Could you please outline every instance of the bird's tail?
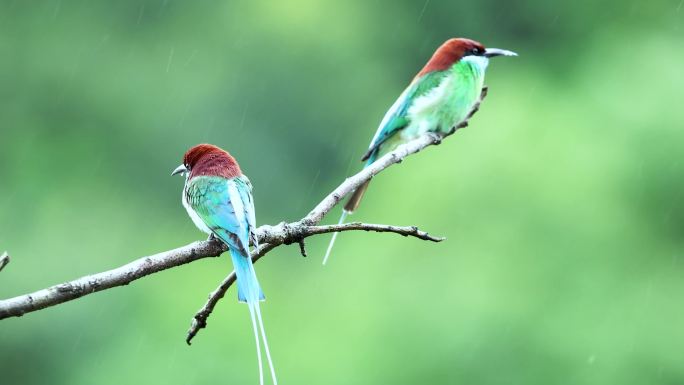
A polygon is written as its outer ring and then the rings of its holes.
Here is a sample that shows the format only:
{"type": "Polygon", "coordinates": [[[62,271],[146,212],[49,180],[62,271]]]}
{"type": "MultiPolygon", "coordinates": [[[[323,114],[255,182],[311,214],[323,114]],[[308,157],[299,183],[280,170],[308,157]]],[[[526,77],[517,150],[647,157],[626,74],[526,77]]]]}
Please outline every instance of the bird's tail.
{"type": "Polygon", "coordinates": [[[261,314],[259,301],[263,301],[265,298],[257,279],[253,265],[250,257],[243,255],[236,250],[231,250],[231,256],[236,274],[237,278],[238,294],[238,299],[242,302],[246,302],[249,308],[255,338],[259,368],[259,375],[260,385],[264,385],[262,359],[260,341],[260,335],[263,344],[274,385],[277,385],[277,381],[263,322],[261,314]]]}
{"type": "Polygon", "coordinates": [[[244,302],[250,304],[265,300],[265,297],[257,279],[255,271],[250,257],[241,253],[237,247],[233,249],[231,246],[231,257],[236,274],[238,291],[238,298],[240,302],[244,302]]]}
{"type": "MultiPolygon", "coordinates": [[[[338,225],[343,224],[346,218],[346,216],[352,213],[357,209],[364,194],[368,187],[370,180],[369,180],[357,188],[347,202],[344,207],[343,212],[338,222],[338,225]]],[[[323,265],[326,264],[331,252],[333,246],[339,233],[335,232],[332,237],[323,260],[323,265]]]]}
{"type": "MultiPolygon", "coordinates": [[[[331,240],[329,244],[325,255],[322,264],[324,265],[326,264],[331,252],[333,246],[337,237],[338,233],[339,232],[334,232],[331,240]]],[[[348,211],[344,210],[338,222],[338,225],[344,223],[344,221],[349,213],[348,211]]]]}
{"type": "Polygon", "coordinates": [[[351,213],[355,211],[359,206],[362,199],[370,183],[370,179],[369,179],[357,188],[347,202],[344,207],[344,211],[351,213]]]}

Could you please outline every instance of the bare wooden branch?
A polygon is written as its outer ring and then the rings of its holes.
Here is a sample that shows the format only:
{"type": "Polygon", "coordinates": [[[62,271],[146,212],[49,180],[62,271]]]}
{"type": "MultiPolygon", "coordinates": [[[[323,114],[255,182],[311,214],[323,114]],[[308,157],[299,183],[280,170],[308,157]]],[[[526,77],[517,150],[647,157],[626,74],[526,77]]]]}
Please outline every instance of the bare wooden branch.
{"type": "Polygon", "coordinates": [[[2,271],[6,265],[10,262],[10,257],[6,250],[1,256],[0,254],[0,271],[2,271]]]}
{"type": "MultiPolygon", "coordinates": [[[[278,245],[291,243],[293,239],[301,246],[304,238],[314,235],[334,232],[353,231],[357,230],[379,232],[389,232],[433,242],[440,242],[446,239],[442,237],[434,237],[414,226],[404,227],[355,222],[338,225],[311,226],[283,223],[268,229],[270,237],[266,237],[273,243],[262,244],[252,252],[252,261],[255,262],[278,245]]],[[[194,316],[190,327],[187,333],[186,341],[189,346],[200,329],[205,328],[207,324],[207,319],[220,299],[224,297],[225,293],[236,280],[235,272],[231,272],[217,288],[209,294],[208,300],[194,316]]]]}
{"type": "MultiPolygon", "coordinates": [[[[483,87],[479,99],[475,104],[465,120],[460,123],[445,135],[427,134],[401,146],[377,160],[372,164],[353,176],[348,178],[332,192],[327,196],[305,217],[299,223],[303,225],[316,225],[348,194],[375,175],[393,164],[401,162],[405,157],[418,152],[431,145],[439,145],[444,138],[452,134],[457,130],[468,126],[468,121],[479,109],[482,102],[487,95],[488,87],[483,87]]],[[[206,320],[213,310],[213,308],[223,296],[235,279],[233,271],[221,284],[218,288],[209,294],[209,299],[201,309],[195,315],[185,341],[189,344],[200,329],[206,327],[206,320]]],[[[319,228],[328,228],[327,232],[344,231],[344,229],[335,229],[335,225],[329,226],[319,226],[319,228]]],[[[288,232],[289,228],[285,228],[280,233],[284,234],[288,232]]],[[[428,239],[435,241],[440,241],[444,238],[428,239]]],[[[302,254],[305,255],[304,248],[301,244],[302,254]]],[[[269,228],[262,226],[267,233],[269,228]]],[[[288,226],[282,222],[279,226],[288,226]]],[[[354,225],[352,224],[344,224],[339,226],[354,225]]],[[[252,258],[254,262],[259,259],[252,258]]],[[[299,238],[302,243],[304,238],[299,238]]]]}
{"type": "MultiPolygon", "coordinates": [[[[209,294],[208,300],[198,312],[194,315],[190,328],[187,333],[186,343],[191,346],[191,341],[199,331],[201,329],[207,327],[207,320],[216,305],[221,298],[223,298],[228,289],[236,280],[236,275],[234,271],[225,278],[218,288],[209,294]]],[[[257,249],[253,251],[251,257],[254,263],[269,251],[276,247],[274,245],[266,243],[262,243],[257,249]]]]}
{"type": "Polygon", "coordinates": [[[219,241],[199,241],[176,249],[141,258],[115,269],[79,278],[75,280],[57,285],[31,293],[0,301],[0,319],[22,316],[23,314],[59,304],[99,291],[125,285],[150,274],[208,257],[215,257],[226,251],[226,247],[219,241]]]}
{"type": "MultiPolygon", "coordinates": [[[[118,268],[80,278],[31,293],[0,301],[0,319],[15,317],[62,303],[99,291],[125,285],[145,276],[204,258],[218,256],[227,250],[226,246],[216,239],[211,239],[206,241],[198,241],[173,250],[141,258],[118,268]]],[[[406,236],[411,236],[421,239],[434,241],[439,239],[430,236],[416,228],[357,223],[339,226],[309,226],[299,222],[291,223],[282,223],[275,226],[264,225],[255,230],[261,245],[253,252],[252,259],[256,261],[275,247],[285,244],[298,243],[311,236],[336,231],[353,231],[360,230],[386,232],[391,232],[406,236]]],[[[232,272],[213,294],[205,307],[209,306],[207,317],[211,312],[216,302],[223,296],[234,280],[232,272]]],[[[199,325],[206,324],[206,318],[202,320],[196,316],[199,325]]]]}
{"type": "MultiPolygon", "coordinates": [[[[308,215],[297,222],[289,223],[281,223],[275,226],[264,225],[255,230],[261,245],[253,251],[252,260],[257,261],[275,247],[285,244],[298,243],[304,255],[303,240],[309,236],[338,231],[362,231],[390,232],[429,241],[438,242],[445,239],[431,236],[415,227],[404,227],[358,223],[318,226],[321,220],[350,192],[386,168],[431,145],[440,144],[443,138],[451,134],[459,128],[467,126],[468,119],[476,112],[488,89],[483,88],[480,99],[467,119],[445,135],[427,134],[401,146],[381,158],[355,175],[348,178],[318,204],[308,215]]],[[[0,301],[0,320],[11,317],[19,317],[26,313],[50,307],[99,291],[125,285],[145,276],[201,259],[220,255],[227,250],[226,246],[214,239],[200,241],[172,250],[141,258],[120,267],[100,273],[85,276],[80,278],[31,293],[0,301]]],[[[187,343],[191,340],[201,328],[206,327],[206,321],[216,304],[235,280],[235,276],[232,272],[209,297],[208,301],[193,318],[193,324],[188,332],[187,343]]],[[[0,259],[0,271],[9,261],[9,256],[5,252],[0,259]]]]}
{"type": "Polygon", "coordinates": [[[438,145],[446,137],[452,134],[459,128],[467,127],[469,119],[478,111],[481,103],[487,95],[488,87],[483,87],[480,98],[476,103],[467,118],[455,127],[449,133],[442,135],[432,133],[428,133],[400,146],[393,151],[381,157],[372,164],[356,174],[348,178],[331,193],[322,200],[301,222],[305,224],[318,224],[328,212],[329,212],[347,195],[353,191],[359,186],[393,164],[399,163],[408,156],[418,152],[431,145],[438,145]]]}
{"type": "Polygon", "coordinates": [[[374,224],[370,224],[358,222],[352,222],[350,223],[340,224],[310,227],[307,228],[307,234],[319,234],[335,232],[340,232],[354,230],[359,230],[377,232],[390,232],[405,236],[410,236],[428,241],[436,242],[440,242],[446,239],[445,237],[436,237],[432,236],[426,232],[420,230],[414,226],[408,226],[404,227],[388,225],[374,224]]]}

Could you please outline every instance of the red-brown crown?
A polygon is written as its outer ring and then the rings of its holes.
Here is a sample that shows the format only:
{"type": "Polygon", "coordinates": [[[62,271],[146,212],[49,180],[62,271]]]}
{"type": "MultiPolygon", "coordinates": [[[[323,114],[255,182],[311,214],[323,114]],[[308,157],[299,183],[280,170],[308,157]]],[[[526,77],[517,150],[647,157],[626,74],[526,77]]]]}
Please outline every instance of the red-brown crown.
{"type": "Polygon", "coordinates": [[[485,47],[480,43],[476,41],[464,38],[452,38],[443,43],[435,52],[428,62],[416,76],[419,77],[429,72],[446,70],[462,58],[467,55],[475,52],[481,54],[485,53],[485,47]]]}
{"type": "Polygon", "coordinates": [[[189,149],[185,154],[183,159],[183,163],[190,173],[190,178],[198,176],[219,176],[227,178],[233,178],[242,175],[240,168],[236,160],[226,151],[216,146],[209,144],[199,144],[189,149]]]}

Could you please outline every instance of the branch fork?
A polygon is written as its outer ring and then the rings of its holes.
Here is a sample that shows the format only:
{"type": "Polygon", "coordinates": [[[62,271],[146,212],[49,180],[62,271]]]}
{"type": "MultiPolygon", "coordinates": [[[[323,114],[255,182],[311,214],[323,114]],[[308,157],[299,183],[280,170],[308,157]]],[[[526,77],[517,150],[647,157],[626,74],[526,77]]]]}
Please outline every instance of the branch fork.
{"type": "MultiPolygon", "coordinates": [[[[380,158],[356,174],[347,178],[334,190],[325,197],[301,220],[289,223],[283,222],[276,225],[261,225],[255,232],[260,245],[252,250],[251,258],[255,262],[278,246],[299,243],[301,255],[306,256],[304,239],[315,235],[345,231],[357,231],[388,232],[432,242],[442,242],[445,238],[433,236],[413,226],[397,226],[354,222],[335,225],[319,225],[322,219],[345,197],[359,186],[387,168],[424,149],[431,145],[438,145],[447,137],[459,129],[467,126],[468,120],[478,111],[480,104],[487,94],[487,88],[484,87],[479,99],[466,119],[446,134],[427,133],[401,146],[380,158]]],[[[83,277],[31,293],[0,301],[0,319],[19,317],[26,313],[39,310],[73,300],[92,293],[128,284],[145,276],[201,259],[219,256],[227,250],[226,246],[219,241],[210,237],[208,240],[194,242],[178,248],[138,259],[120,267],[83,277]]],[[[233,271],[223,281],[209,296],[207,301],[194,316],[186,338],[188,345],[202,328],[206,327],[208,318],[216,305],[236,279],[233,271]]],[[[5,252],[0,257],[0,272],[9,262],[10,256],[5,252]]]]}

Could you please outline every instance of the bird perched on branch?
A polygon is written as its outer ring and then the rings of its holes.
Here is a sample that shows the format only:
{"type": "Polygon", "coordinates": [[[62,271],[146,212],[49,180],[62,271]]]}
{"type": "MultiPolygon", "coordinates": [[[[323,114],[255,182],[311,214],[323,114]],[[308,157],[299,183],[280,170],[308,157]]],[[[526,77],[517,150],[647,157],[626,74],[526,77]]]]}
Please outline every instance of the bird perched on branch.
{"type": "MultiPolygon", "coordinates": [[[[454,38],[448,40],[439,47],[428,62],[419,72],[387,112],[381,122],[362,161],[366,161],[366,167],[382,156],[403,144],[427,132],[441,134],[448,133],[467,118],[477,101],[483,87],[485,71],[490,58],[497,56],[517,56],[515,52],[493,48],[486,48],[479,42],[463,38],[454,38]]],[[[339,223],[343,223],[347,215],[355,211],[368,187],[370,180],[357,188],[345,205],[339,223]]],[[[323,264],[327,261],[338,233],[334,233],[324,257],[323,264]]]]}
{"type": "Polygon", "coordinates": [[[258,243],[255,233],[255,212],[250,181],[242,172],[236,160],[227,152],[218,147],[208,144],[201,144],[191,148],[185,153],[182,164],[173,171],[172,175],[180,174],[186,177],[182,198],[182,202],[193,222],[200,230],[217,238],[228,246],[237,279],[239,301],[246,302],[249,308],[257,348],[260,384],[263,384],[263,368],[258,328],[259,328],[274,385],[277,382],[260,311],[259,302],[265,299],[264,295],[257,279],[250,255],[250,242],[256,247],[258,243]]]}

